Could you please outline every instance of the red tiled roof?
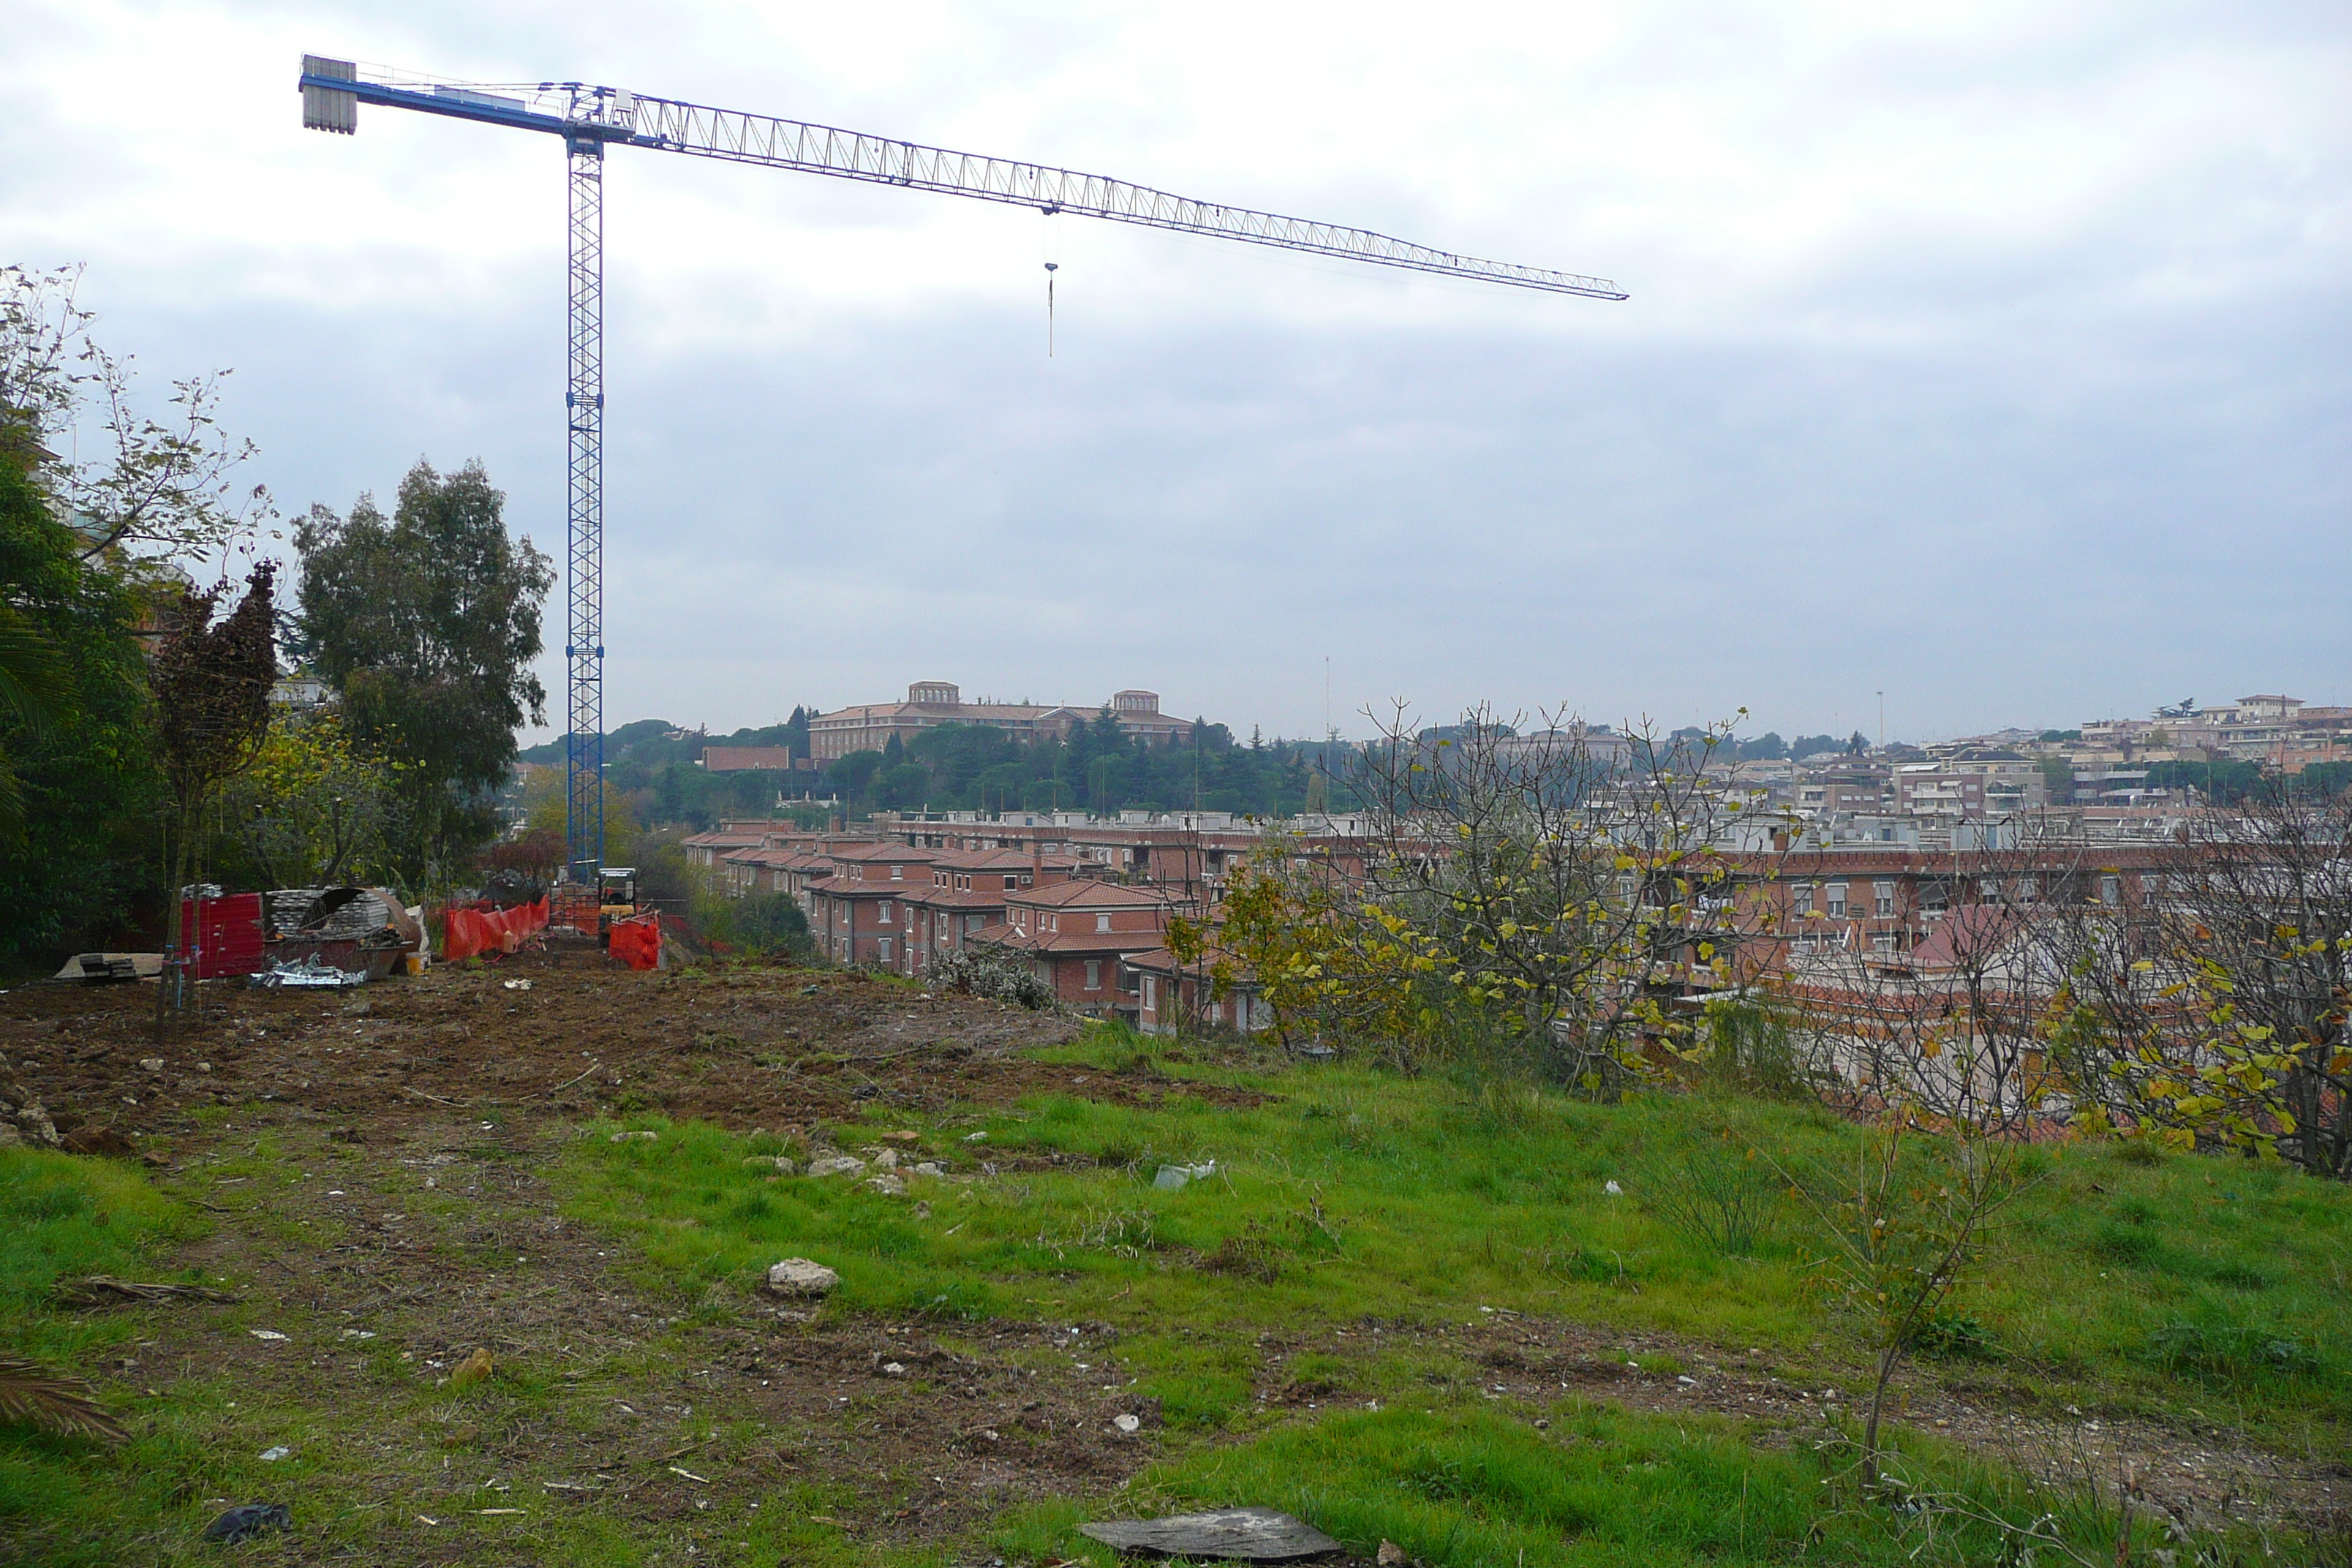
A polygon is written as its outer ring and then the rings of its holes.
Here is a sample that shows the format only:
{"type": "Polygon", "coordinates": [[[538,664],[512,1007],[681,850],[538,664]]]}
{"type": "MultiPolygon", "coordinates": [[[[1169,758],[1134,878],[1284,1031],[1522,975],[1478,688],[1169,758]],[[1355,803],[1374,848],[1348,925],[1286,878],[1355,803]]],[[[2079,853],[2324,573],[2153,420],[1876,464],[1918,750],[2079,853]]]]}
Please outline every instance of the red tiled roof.
{"type": "Polygon", "coordinates": [[[942,852],[929,849],[892,843],[870,843],[858,845],[829,847],[824,851],[833,859],[843,862],[928,864],[938,858],[942,852]]]}
{"type": "Polygon", "coordinates": [[[1967,963],[1982,964],[2025,925],[2025,917],[2018,911],[2000,905],[1970,904],[1952,909],[1907,955],[1910,965],[1919,968],[1953,968],[1967,963]]]}
{"type": "Polygon", "coordinates": [[[1002,909],[1005,903],[1005,894],[1001,890],[961,890],[927,886],[918,889],[910,889],[898,895],[908,902],[940,908],[971,908],[1002,909]]]}
{"type": "Polygon", "coordinates": [[[786,771],[791,768],[793,753],[790,747],[724,746],[707,746],[702,752],[701,762],[706,770],[716,773],[745,770],[786,771]]]}
{"type": "Polygon", "coordinates": [[[719,848],[756,847],[763,842],[765,836],[760,833],[729,833],[711,831],[692,835],[680,841],[681,847],[719,848]]]}
{"type": "Polygon", "coordinates": [[[1018,890],[1012,900],[1027,906],[1057,908],[1171,907],[1178,901],[1165,893],[1089,879],[1078,879],[1018,890]]]}
{"type": "Polygon", "coordinates": [[[1051,869],[1071,870],[1082,863],[1076,858],[1051,854],[1037,858],[1034,862],[1027,852],[1009,849],[933,851],[936,865],[960,871],[1017,871],[1030,869],[1034,864],[1051,869]]]}
{"type": "Polygon", "coordinates": [[[1254,984],[1254,972],[1227,951],[1212,944],[1198,963],[1180,964],[1173,952],[1164,947],[1125,955],[1125,961],[1132,967],[1173,975],[1181,970],[1188,978],[1215,964],[1225,964],[1230,978],[1241,984],[1254,984]]]}
{"type": "Polygon", "coordinates": [[[1021,951],[1051,954],[1123,953],[1150,951],[1163,940],[1160,932],[1150,931],[1057,933],[1032,931],[1025,933],[1013,927],[992,926],[971,935],[971,940],[990,942],[1021,951]]]}

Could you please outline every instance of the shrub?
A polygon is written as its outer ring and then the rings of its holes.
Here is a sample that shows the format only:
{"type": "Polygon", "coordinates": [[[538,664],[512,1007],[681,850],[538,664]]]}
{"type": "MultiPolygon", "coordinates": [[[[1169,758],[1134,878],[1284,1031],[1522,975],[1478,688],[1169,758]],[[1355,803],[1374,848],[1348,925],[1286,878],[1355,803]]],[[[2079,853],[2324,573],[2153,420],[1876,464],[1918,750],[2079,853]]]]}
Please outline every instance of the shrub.
{"type": "Polygon", "coordinates": [[[766,956],[803,956],[814,952],[814,946],[805,915],[792,894],[773,892],[749,896],[736,904],[731,923],[731,939],[742,949],[766,956]]]}
{"type": "Polygon", "coordinates": [[[1667,1224],[1727,1256],[1750,1256],[1771,1221],[1778,1188],[1769,1167],[1752,1155],[1744,1155],[1719,1141],[1694,1144],[1678,1166],[1661,1177],[1647,1205],[1667,1224]]]}
{"type": "Polygon", "coordinates": [[[1817,1097],[1824,1086],[1823,1078],[1809,1061],[1799,1034],[1785,1013],[1762,1003],[1744,1001],[1715,1001],[1706,1007],[1703,1027],[1704,1054],[1700,1059],[1704,1074],[1726,1085],[1769,1098],[1796,1100],[1817,1097]]]}
{"type": "Polygon", "coordinates": [[[1962,1314],[1939,1314],[1924,1325],[1917,1338],[1918,1354],[1937,1359],[1990,1361],[2000,1359],[2000,1352],[1992,1332],[1979,1320],[1962,1314]]]}
{"type": "Polygon", "coordinates": [[[931,972],[936,984],[971,995],[1013,1003],[1034,1011],[1059,1010],[1059,1001],[1053,989],[1027,962],[993,947],[961,947],[933,965],[931,972]]]}

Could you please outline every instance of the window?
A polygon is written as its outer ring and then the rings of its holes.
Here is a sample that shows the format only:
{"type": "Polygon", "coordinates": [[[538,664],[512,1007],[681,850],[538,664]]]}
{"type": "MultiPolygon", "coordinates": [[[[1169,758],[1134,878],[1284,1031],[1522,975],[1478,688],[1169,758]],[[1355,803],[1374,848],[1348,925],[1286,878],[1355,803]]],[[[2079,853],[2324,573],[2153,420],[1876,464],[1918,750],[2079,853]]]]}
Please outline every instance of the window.
{"type": "Polygon", "coordinates": [[[1111,916],[1107,913],[1099,913],[1095,916],[1096,921],[1095,929],[1097,933],[1106,933],[1111,931],[1111,916]]]}
{"type": "Polygon", "coordinates": [[[887,937],[877,940],[877,955],[880,963],[887,964],[892,961],[892,940],[887,937]]]}
{"type": "Polygon", "coordinates": [[[1156,1010],[1156,978],[1148,974],[1141,977],[1141,998],[1143,1008],[1156,1010]]]}
{"type": "Polygon", "coordinates": [[[966,916],[965,930],[967,934],[974,933],[982,930],[985,922],[985,917],[977,913],[966,916]]]}
{"type": "Polygon", "coordinates": [[[1101,962],[1097,960],[1090,960],[1086,963],[1086,989],[1090,992],[1101,989],[1100,983],[1101,962]]]}
{"type": "Polygon", "coordinates": [[[1812,905],[1812,889],[1811,884],[1800,883],[1792,886],[1790,892],[1790,911],[1792,916],[1800,916],[1811,912],[1812,905]]]}
{"type": "Polygon", "coordinates": [[[1848,888],[1846,883],[1828,883],[1826,889],[1827,900],[1826,911],[1831,918],[1839,919],[1846,917],[1848,911],[1847,898],[1848,888]]]}
{"type": "Polygon", "coordinates": [[[905,867],[894,864],[891,868],[891,879],[896,882],[904,880],[905,867]]]}
{"type": "Polygon", "coordinates": [[[1892,917],[1895,912],[1895,883],[1881,881],[1874,884],[1874,913],[1879,917],[1892,917]]]}
{"type": "Polygon", "coordinates": [[[878,922],[885,925],[892,924],[893,920],[893,909],[890,901],[885,900],[879,906],[878,922]]]}
{"type": "Polygon", "coordinates": [[[2118,905],[2121,900],[2120,893],[2121,880],[2119,875],[2103,875],[2100,879],[2100,902],[2110,906],[2118,905]]]}
{"type": "Polygon", "coordinates": [[[1003,878],[1003,886],[1004,890],[1015,890],[1018,885],[1018,880],[1015,876],[1008,874],[1003,878]]]}

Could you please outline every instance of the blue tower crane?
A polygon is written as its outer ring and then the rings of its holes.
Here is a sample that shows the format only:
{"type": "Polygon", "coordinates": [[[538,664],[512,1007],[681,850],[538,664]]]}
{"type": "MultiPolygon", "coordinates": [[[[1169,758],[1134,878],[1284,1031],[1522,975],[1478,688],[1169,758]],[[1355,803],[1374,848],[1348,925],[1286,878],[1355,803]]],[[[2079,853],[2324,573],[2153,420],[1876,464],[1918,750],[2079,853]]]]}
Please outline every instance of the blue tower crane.
{"type": "Polygon", "coordinates": [[[721,110],[579,82],[459,83],[306,54],[299,79],[305,129],[352,135],[362,101],[561,137],[568,160],[568,483],[566,593],[567,879],[594,887],[603,858],[603,163],[607,146],[635,147],[876,183],[1161,228],[1541,291],[1618,301],[1629,297],[1607,279],[1465,257],[1355,228],[1192,200],[1132,184],[1045,165],[971,154],[785,119],[721,110]]]}

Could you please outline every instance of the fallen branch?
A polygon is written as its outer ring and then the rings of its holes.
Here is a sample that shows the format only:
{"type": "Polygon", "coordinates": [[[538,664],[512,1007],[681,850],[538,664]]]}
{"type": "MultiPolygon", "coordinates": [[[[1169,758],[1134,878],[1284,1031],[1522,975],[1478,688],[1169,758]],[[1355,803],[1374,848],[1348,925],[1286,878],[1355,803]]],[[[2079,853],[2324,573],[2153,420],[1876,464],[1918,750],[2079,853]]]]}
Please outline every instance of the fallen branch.
{"type": "Polygon", "coordinates": [[[589,1067],[572,1078],[550,1089],[534,1091],[532,1098],[556,1093],[580,1081],[601,1066],[601,1062],[592,1061],[589,1067]]]}
{"type": "Polygon", "coordinates": [[[220,1303],[236,1303],[244,1298],[201,1286],[160,1282],[140,1282],[102,1276],[93,1276],[69,1282],[60,1282],[56,1288],[57,1300],[68,1306],[89,1308],[118,1304],[128,1301],[147,1302],[184,1300],[220,1303]]]}

